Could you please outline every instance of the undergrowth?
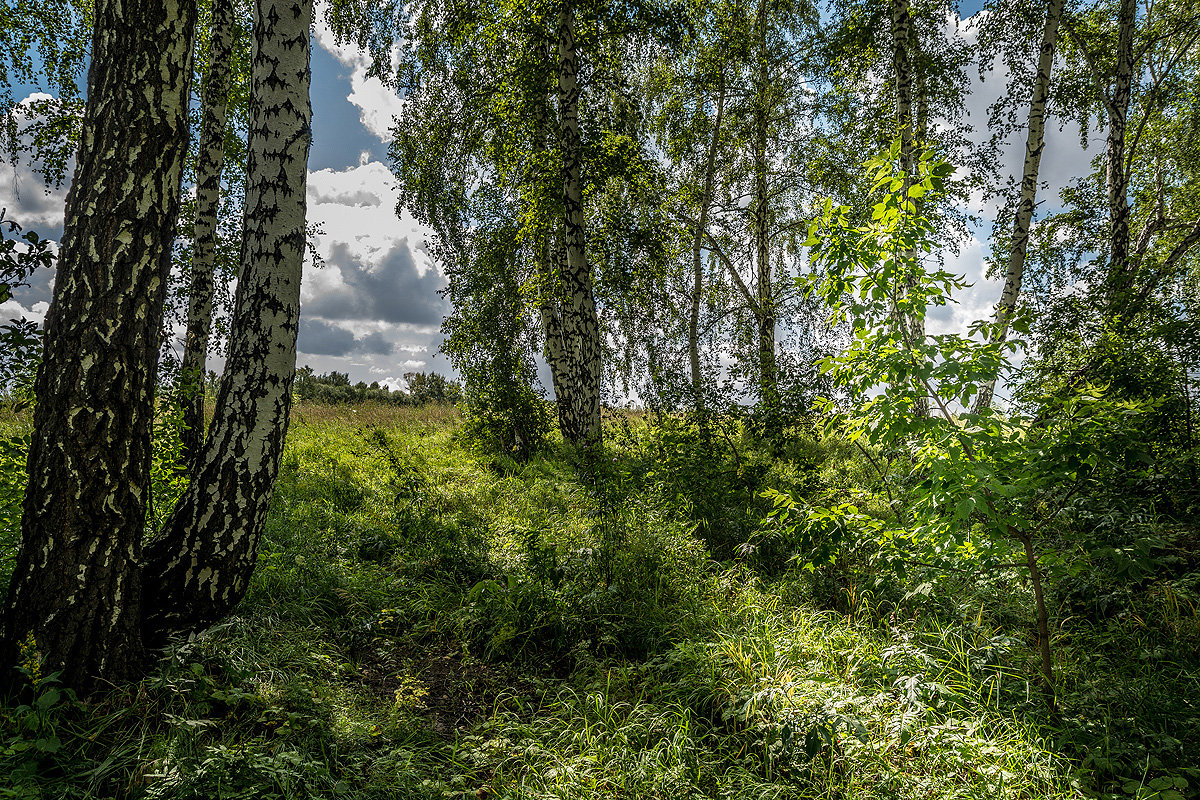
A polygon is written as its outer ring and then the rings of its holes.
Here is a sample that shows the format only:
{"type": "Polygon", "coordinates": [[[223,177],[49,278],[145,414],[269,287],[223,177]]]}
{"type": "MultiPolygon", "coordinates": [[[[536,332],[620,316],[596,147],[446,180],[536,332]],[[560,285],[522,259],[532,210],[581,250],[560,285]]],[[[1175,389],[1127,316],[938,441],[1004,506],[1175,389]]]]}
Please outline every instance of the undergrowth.
{"type": "MultiPolygon", "coordinates": [[[[32,692],[0,706],[0,797],[33,798],[987,798],[1130,797],[1175,800],[1196,795],[1200,741],[1200,633],[1186,568],[1169,579],[1126,583],[1114,599],[1096,587],[1066,586],[1060,593],[1056,635],[1061,713],[1053,717],[1038,692],[1029,590],[1012,574],[938,576],[911,568],[903,579],[883,570],[871,547],[846,540],[828,565],[804,570],[793,558],[795,546],[761,523],[772,504],[759,493],[771,487],[828,504],[879,494],[869,452],[801,430],[773,453],[733,429],[699,432],[676,421],[629,415],[610,426],[607,449],[597,458],[554,444],[522,463],[479,449],[463,435],[452,409],[299,406],[293,422],[252,589],[232,618],[164,654],[146,679],[83,703],[44,674],[32,692]],[[1104,601],[1113,613],[1078,615],[1079,605],[1104,601]]],[[[5,582],[18,537],[19,470],[29,429],[26,416],[0,420],[4,480],[0,485],[0,564],[5,582]]],[[[174,474],[163,470],[162,496],[179,490],[174,474]]],[[[1169,539],[1188,553],[1187,532],[1169,539]]]]}

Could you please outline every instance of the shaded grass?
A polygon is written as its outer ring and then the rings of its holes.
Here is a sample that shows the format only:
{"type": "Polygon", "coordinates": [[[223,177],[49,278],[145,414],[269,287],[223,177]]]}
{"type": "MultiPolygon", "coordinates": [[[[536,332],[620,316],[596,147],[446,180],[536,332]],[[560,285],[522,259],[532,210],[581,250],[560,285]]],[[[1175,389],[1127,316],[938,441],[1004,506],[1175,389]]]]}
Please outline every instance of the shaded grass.
{"type": "MultiPolygon", "coordinates": [[[[1034,674],[1026,589],[1008,582],[943,584],[934,598],[910,597],[850,555],[830,570],[797,573],[767,544],[736,560],[737,546],[753,539],[764,485],[785,485],[812,496],[847,497],[869,481],[869,470],[844,443],[800,441],[777,459],[742,441],[736,454],[629,414],[598,464],[559,446],[522,464],[483,453],[457,438],[454,410],[300,406],[295,414],[252,589],[234,617],[166,655],[150,677],[83,705],[45,681],[39,694],[0,713],[0,797],[255,797],[320,798],[499,797],[1058,798],[1096,794],[1176,800],[1189,794],[1187,764],[1199,727],[1187,704],[1200,693],[1195,610],[1161,585],[1145,593],[1137,614],[1098,626],[1064,620],[1057,644],[1065,718],[1052,725],[1027,679],[1034,674]]],[[[9,549],[16,540],[11,526],[0,534],[9,549]]]]}

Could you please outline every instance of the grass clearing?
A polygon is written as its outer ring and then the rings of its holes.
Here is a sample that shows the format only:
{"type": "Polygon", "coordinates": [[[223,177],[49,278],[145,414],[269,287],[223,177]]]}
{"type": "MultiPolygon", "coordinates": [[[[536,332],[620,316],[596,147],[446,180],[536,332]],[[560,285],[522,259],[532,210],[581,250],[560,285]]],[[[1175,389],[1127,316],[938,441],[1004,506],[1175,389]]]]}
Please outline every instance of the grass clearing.
{"type": "MultiPolygon", "coordinates": [[[[1031,681],[1036,672],[1027,589],[1006,580],[942,582],[930,593],[882,577],[851,550],[831,569],[794,570],[767,540],[739,559],[735,545],[752,540],[764,507],[757,488],[780,485],[827,497],[854,492],[868,472],[849,447],[800,439],[780,458],[769,458],[744,441],[735,455],[633,416],[614,426],[607,456],[595,465],[560,447],[522,464],[476,451],[458,436],[454,409],[300,406],[294,417],[253,587],[233,618],[167,653],[148,678],[84,705],[44,680],[38,692],[0,710],[0,797],[94,798],[946,798],[1189,797],[1200,784],[1191,753],[1200,752],[1200,626],[1185,582],[1145,583],[1130,596],[1129,612],[1097,623],[1059,616],[1057,651],[1063,683],[1062,717],[1052,721],[1031,681]]],[[[11,516],[0,533],[6,556],[16,548],[17,528],[11,516]]],[[[0,421],[10,442],[27,430],[21,417],[0,421]]]]}

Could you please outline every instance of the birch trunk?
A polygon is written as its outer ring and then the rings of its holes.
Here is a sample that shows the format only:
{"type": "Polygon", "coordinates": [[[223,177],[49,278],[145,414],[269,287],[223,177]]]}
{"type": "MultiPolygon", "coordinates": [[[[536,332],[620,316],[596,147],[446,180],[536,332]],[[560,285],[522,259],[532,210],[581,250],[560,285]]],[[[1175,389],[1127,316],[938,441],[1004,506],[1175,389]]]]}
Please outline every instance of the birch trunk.
{"type": "Polygon", "coordinates": [[[1116,71],[1113,91],[1110,101],[1106,103],[1109,121],[1106,143],[1106,184],[1109,209],[1109,301],[1112,312],[1116,314],[1126,294],[1133,284],[1137,267],[1130,259],[1130,212],[1128,198],[1125,146],[1128,116],[1132,93],[1134,50],[1134,32],[1137,8],[1136,0],[1121,0],[1118,19],[1118,37],[1116,71]]]}
{"type": "Polygon", "coordinates": [[[539,269],[544,285],[540,308],[542,324],[546,345],[544,354],[551,372],[552,383],[560,420],[560,427],[572,401],[570,375],[571,367],[567,356],[568,348],[564,338],[559,298],[560,290],[553,265],[562,263],[561,249],[553,239],[547,229],[543,234],[539,256],[539,269]]]}
{"type": "Polygon", "coordinates": [[[893,68],[895,73],[897,112],[897,122],[901,144],[900,157],[900,167],[906,177],[912,177],[915,159],[914,136],[914,122],[912,114],[913,92],[912,66],[909,50],[913,38],[908,0],[891,0],[891,27],[893,50],[893,68]]]}
{"type": "Polygon", "coordinates": [[[181,400],[184,427],[181,437],[183,461],[189,464],[195,460],[203,443],[205,367],[210,335],[213,299],[213,280],[220,185],[224,162],[224,146],[233,31],[233,0],[213,0],[209,57],[202,97],[202,114],[197,171],[197,202],[186,336],[181,366],[181,400]]]}
{"type": "Polygon", "coordinates": [[[700,309],[703,291],[703,250],[716,170],[716,159],[722,126],[725,95],[725,81],[722,67],[716,103],[712,134],[705,162],[704,178],[699,211],[693,243],[693,282],[689,303],[688,338],[690,370],[694,406],[697,413],[703,415],[705,410],[704,397],[704,386],[699,347],[699,329],[700,309]]]}
{"type": "Polygon", "coordinates": [[[582,148],[578,116],[579,85],[578,78],[579,57],[574,31],[574,6],[567,0],[560,11],[558,26],[558,88],[562,161],[562,184],[565,260],[562,265],[562,304],[560,322],[568,373],[569,391],[565,404],[560,397],[558,404],[560,424],[565,439],[576,444],[597,445],[601,438],[600,396],[601,340],[590,269],[586,255],[586,235],[581,178],[582,148]]]}
{"type": "MultiPolygon", "coordinates": [[[[1050,89],[1053,60],[1057,44],[1058,30],[1066,0],[1050,0],[1042,36],[1036,75],[1028,120],[1025,156],[1020,193],[1014,223],[1002,294],[994,316],[993,342],[1001,344],[1006,340],[1012,318],[1021,289],[1033,216],[1035,209],[1041,156],[1044,148],[1045,111],[1050,89]]],[[[993,377],[981,387],[973,408],[975,414],[991,406],[997,377],[993,377]]]]}
{"type": "MultiPolygon", "coordinates": [[[[554,230],[551,214],[531,206],[530,213],[538,214],[539,232],[537,244],[537,273],[540,285],[538,308],[545,341],[544,356],[551,372],[552,386],[560,420],[560,429],[567,408],[571,402],[567,349],[563,336],[560,308],[561,289],[558,271],[555,266],[564,262],[561,252],[561,233],[554,230]]],[[[540,163],[548,150],[550,138],[549,107],[550,101],[548,97],[545,105],[539,104],[536,113],[536,127],[534,149],[540,163]]],[[[556,41],[547,41],[545,52],[547,65],[556,61],[556,41]]]]}
{"type": "Polygon", "coordinates": [[[36,382],[37,398],[20,548],[10,585],[4,632],[4,667],[16,662],[16,647],[33,643],[44,672],[59,672],[65,684],[80,689],[134,675],[141,666],[138,565],[145,522],[158,340],[188,136],[188,103],[196,10],[193,0],[99,0],[96,5],[86,112],[76,168],[66,205],[65,221],[52,304],[47,316],[44,358],[36,382]]]}
{"type": "Polygon", "coordinates": [[[240,273],[229,352],[207,440],[192,471],[191,483],[160,535],[147,545],[144,576],[146,642],[157,646],[172,637],[200,630],[225,616],[244,595],[253,570],[286,435],[295,367],[300,285],[305,239],[307,157],[311,139],[309,89],[309,34],[312,18],[312,0],[257,0],[255,11],[247,190],[240,273]]]}
{"type": "Polygon", "coordinates": [[[752,221],[756,269],[756,283],[757,361],[760,397],[768,436],[776,435],[781,427],[775,345],[776,316],[770,257],[768,173],[767,150],[770,116],[770,76],[768,70],[768,0],[759,0],[756,24],[758,53],[755,91],[753,159],[754,163],[754,193],[752,221]]]}

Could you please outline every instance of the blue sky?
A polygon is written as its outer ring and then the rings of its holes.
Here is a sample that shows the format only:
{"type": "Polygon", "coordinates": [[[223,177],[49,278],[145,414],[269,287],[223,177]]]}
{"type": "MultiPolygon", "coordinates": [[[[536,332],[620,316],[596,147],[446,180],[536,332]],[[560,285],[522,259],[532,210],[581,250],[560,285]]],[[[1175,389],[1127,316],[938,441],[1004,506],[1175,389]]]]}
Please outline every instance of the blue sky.
{"type": "MultiPolygon", "coordinates": [[[[446,282],[424,249],[425,233],[413,220],[395,215],[397,195],[386,160],[392,116],[401,109],[400,100],[377,80],[365,78],[369,60],[354,48],[337,46],[325,25],[319,23],[313,35],[313,140],[309,168],[309,217],[323,228],[317,244],[326,266],[306,271],[303,288],[299,362],[320,371],[336,370],[349,373],[353,380],[379,381],[400,387],[403,373],[412,370],[451,372],[447,361],[436,353],[442,339],[438,329],[447,304],[437,293],[446,282]]],[[[65,188],[45,188],[28,168],[0,164],[0,207],[8,207],[10,216],[52,238],[60,234],[65,188]]],[[[960,254],[949,259],[948,268],[967,277],[976,286],[958,298],[960,303],[934,311],[930,331],[963,330],[972,320],[989,315],[1001,287],[982,276],[988,230],[984,229],[962,243],[960,254]]],[[[1051,128],[1043,166],[1049,190],[1041,196],[1053,199],[1065,183],[1085,169],[1092,153],[1080,151],[1077,128],[1051,128]]],[[[42,276],[33,286],[0,308],[0,318],[23,315],[40,320],[50,297],[50,276],[42,276]]],[[[972,76],[971,121],[980,128],[986,120],[986,109],[1003,87],[1004,71],[996,70],[982,83],[972,76]]],[[[1024,140],[1011,142],[1004,159],[1012,171],[1019,167],[1024,140]]],[[[964,3],[964,14],[975,12],[980,1],[964,3]]],[[[16,87],[17,98],[37,87],[16,87]]],[[[991,210],[981,206],[973,210],[990,217],[991,210]]]]}

